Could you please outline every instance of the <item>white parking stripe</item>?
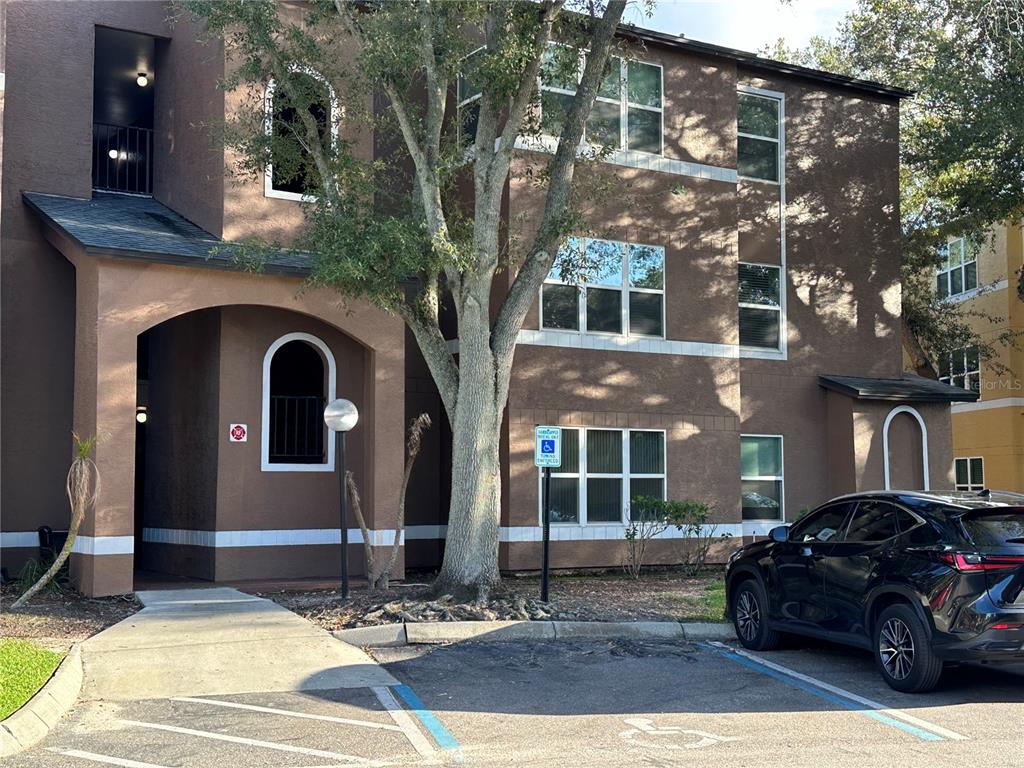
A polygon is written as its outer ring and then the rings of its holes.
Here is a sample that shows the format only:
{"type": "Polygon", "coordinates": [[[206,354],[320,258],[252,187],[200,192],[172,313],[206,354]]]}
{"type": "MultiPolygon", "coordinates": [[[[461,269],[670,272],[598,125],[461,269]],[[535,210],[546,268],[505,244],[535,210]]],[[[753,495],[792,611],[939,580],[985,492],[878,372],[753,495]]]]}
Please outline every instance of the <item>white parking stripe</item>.
{"type": "Polygon", "coordinates": [[[432,757],[436,755],[436,751],[431,743],[423,734],[409,715],[401,706],[387,687],[379,686],[372,689],[379,700],[392,717],[399,728],[404,733],[418,753],[426,757],[432,757]]]}
{"type": "Polygon", "coordinates": [[[48,748],[49,751],[69,757],[77,758],[121,767],[122,768],[166,768],[166,767],[150,763],[137,761],[78,750],[64,750],[57,748],[48,748]]]}
{"type": "Polygon", "coordinates": [[[898,719],[952,740],[967,740],[968,737],[897,709],[893,709],[883,704],[776,663],[739,648],[735,648],[720,642],[713,642],[709,644],[747,658],[771,669],[855,702],[893,718],[898,719]]]}
{"type": "Polygon", "coordinates": [[[121,720],[123,724],[159,730],[246,745],[343,761],[364,766],[380,766],[380,762],[356,756],[316,749],[253,739],[168,725],[128,720],[121,720]]]}
{"type": "Polygon", "coordinates": [[[173,701],[196,703],[229,708],[233,708],[292,717],[330,722],[369,728],[403,732],[402,728],[397,725],[360,720],[288,710],[204,698],[186,697],[172,697],[173,701]]]}

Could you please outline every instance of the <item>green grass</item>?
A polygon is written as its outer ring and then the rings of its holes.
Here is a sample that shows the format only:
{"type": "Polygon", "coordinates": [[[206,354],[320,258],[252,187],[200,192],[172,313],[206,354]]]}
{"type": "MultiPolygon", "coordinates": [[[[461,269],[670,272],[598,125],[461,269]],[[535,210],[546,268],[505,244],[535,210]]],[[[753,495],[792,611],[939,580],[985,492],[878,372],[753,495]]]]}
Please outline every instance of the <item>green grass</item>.
{"type": "Polygon", "coordinates": [[[714,580],[705,586],[703,594],[698,596],[684,595],[672,595],[672,602],[678,603],[678,608],[675,612],[679,620],[705,622],[725,622],[725,584],[719,580],[714,580]]]}
{"type": "Polygon", "coordinates": [[[5,718],[26,703],[49,679],[65,655],[44,649],[22,640],[0,640],[0,719],[5,718]]]}

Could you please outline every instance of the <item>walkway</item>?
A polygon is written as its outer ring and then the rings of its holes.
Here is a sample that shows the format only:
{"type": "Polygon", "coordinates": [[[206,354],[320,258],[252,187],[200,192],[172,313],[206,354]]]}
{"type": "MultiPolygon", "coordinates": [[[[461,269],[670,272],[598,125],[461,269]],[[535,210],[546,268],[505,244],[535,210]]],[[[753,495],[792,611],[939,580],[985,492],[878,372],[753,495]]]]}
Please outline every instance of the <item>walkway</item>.
{"type": "Polygon", "coordinates": [[[147,591],[136,593],[145,607],[134,616],[87,640],[82,647],[85,680],[81,700],[122,700],[230,694],[392,686],[398,683],[358,648],[344,644],[311,623],[271,601],[226,588],[147,591]]]}

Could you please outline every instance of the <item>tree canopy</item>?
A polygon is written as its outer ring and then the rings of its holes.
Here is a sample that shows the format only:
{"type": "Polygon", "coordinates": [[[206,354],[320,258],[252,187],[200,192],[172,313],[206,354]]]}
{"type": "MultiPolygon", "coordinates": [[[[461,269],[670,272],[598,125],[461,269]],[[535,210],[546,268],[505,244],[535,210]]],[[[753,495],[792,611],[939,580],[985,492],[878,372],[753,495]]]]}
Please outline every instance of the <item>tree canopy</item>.
{"type": "MultiPolygon", "coordinates": [[[[903,312],[905,345],[919,372],[934,366],[937,356],[948,350],[977,344],[983,358],[993,362],[1000,344],[1017,342],[1011,333],[985,340],[971,328],[971,318],[997,319],[936,297],[933,277],[947,239],[964,235],[976,242],[995,223],[1018,220],[1024,212],[1024,38],[1024,7],[1019,0],[860,0],[832,38],[814,38],[805,49],[788,48],[783,39],[763,53],[776,58],[914,90],[914,97],[904,102],[901,114],[901,209],[903,229],[903,312]]],[[[1024,301],[1024,275],[1010,277],[1024,301]]]]}

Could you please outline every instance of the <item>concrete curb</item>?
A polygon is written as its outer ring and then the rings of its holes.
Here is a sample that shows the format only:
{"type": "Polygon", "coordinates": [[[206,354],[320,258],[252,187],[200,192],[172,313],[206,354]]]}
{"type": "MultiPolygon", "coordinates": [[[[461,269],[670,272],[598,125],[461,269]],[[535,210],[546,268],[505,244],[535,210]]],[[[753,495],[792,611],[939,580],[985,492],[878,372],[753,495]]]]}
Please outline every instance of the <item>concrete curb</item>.
{"type": "Polygon", "coordinates": [[[0,722],[0,757],[7,757],[20,753],[42,740],[77,700],[83,681],[83,672],[80,648],[77,644],[71,649],[45,685],[21,708],[0,722]]]}
{"type": "Polygon", "coordinates": [[[333,631],[333,636],[347,643],[364,647],[393,647],[422,644],[446,644],[467,641],[561,640],[588,639],[677,640],[694,642],[715,640],[728,641],[736,640],[732,624],[725,623],[640,621],[633,622],[535,621],[455,621],[390,624],[333,631]]]}

